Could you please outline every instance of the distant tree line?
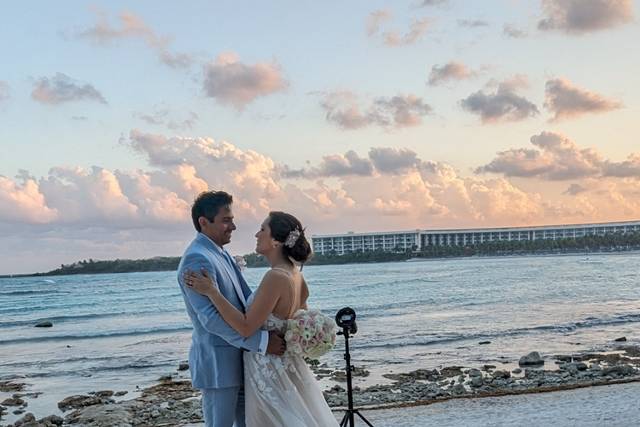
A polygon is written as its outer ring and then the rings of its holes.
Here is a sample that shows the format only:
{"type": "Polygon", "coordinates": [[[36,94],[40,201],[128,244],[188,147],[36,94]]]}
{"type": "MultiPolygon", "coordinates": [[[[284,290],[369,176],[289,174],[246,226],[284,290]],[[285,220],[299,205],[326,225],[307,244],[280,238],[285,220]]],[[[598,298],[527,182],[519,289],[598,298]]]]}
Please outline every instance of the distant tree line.
{"type": "Polygon", "coordinates": [[[147,272],[152,271],[176,271],[180,261],[180,257],[155,257],[150,259],[140,259],[136,260],[124,259],[120,259],[104,261],[84,260],[69,265],[61,264],[60,268],[44,273],[36,273],[35,276],[44,275],[94,274],[111,273],[147,272]]]}

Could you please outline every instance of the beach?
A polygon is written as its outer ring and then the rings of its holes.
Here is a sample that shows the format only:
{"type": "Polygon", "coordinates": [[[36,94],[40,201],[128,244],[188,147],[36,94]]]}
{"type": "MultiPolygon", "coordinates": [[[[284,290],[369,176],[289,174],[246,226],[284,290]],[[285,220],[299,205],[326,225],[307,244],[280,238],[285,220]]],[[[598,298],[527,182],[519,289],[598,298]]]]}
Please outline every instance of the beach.
{"type": "MultiPolygon", "coordinates": [[[[624,360],[620,357],[612,358],[611,353],[599,356],[600,362],[607,358],[612,364],[602,369],[597,362],[588,366],[582,362],[561,362],[557,370],[525,369],[525,374],[509,383],[505,370],[476,374],[474,370],[462,371],[455,386],[442,389],[437,381],[424,380],[427,376],[414,373],[396,381],[385,393],[394,397],[381,398],[381,386],[355,391],[356,402],[371,401],[375,393],[378,404],[358,405],[361,414],[376,426],[419,426],[423,425],[460,426],[518,426],[522,425],[591,426],[634,426],[640,416],[640,402],[637,397],[640,390],[640,357],[624,360]]],[[[203,426],[198,390],[192,389],[188,380],[174,380],[168,376],[157,384],[141,391],[137,397],[130,399],[118,399],[118,393],[108,390],[67,397],[57,405],[65,414],[55,414],[38,419],[28,411],[14,422],[13,426],[48,427],[56,425],[109,426],[203,426]]],[[[337,419],[342,419],[345,407],[336,405],[336,400],[329,399],[337,419]]],[[[4,391],[13,386],[15,391],[21,390],[18,382],[3,382],[0,387],[4,391]]],[[[38,398],[28,393],[13,393],[14,399],[38,398]]],[[[640,355],[640,347],[627,347],[627,354],[640,355]]],[[[431,376],[445,374],[434,370],[430,372],[431,376]]],[[[364,425],[356,415],[356,425],[364,425]]]]}
{"type": "MultiPolygon", "coordinates": [[[[620,390],[620,401],[631,403],[616,412],[632,415],[635,383],[623,383],[637,380],[640,310],[638,299],[638,253],[589,256],[483,258],[340,266],[307,266],[304,271],[311,290],[310,304],[331,316],[344,305],[356,309],[359,330],[351,341],[356,406],[364,406],[376,425],[385,425],[402,413],[407,425],[420,425],[420,416],[446,417],[448,411],[479,413],[478,425],[491,425],[496,416],[484,411],[502,402],[554,401],[582,413],[568,396],[604,395],[608,388],[620,390]],[[521,357],[537,351],[545,364],[519,367],[521,357]],[[555,392],[521,395],[517,393],[551,390],[555,392]],[[595,385],[601,386],[559,391],[565,388],[595,385]]],[[[166,418],[166,426],[200,422],[198,393],[189,389],[189,370],[184,365],[190,341],[190,328],[173,272],[119,274],[0,279],[0,287],[0,404],[4,407],[0,425],[9,425],[31,413],[37,420],[53,415],[77,424],[83,415],[105,410],[117,412],[141,425],[157,424],[166,418]],[[4,405],[6,399],[21,399],[24,404],[4,405]],[[50,321],[51,327],[34,327],[37,323],[50,321]],[[164,392],[175,387],[176,397],[164,392]]],[[[336,348],[313,367],[328,402],[337,410],[345,405],[343,343],[339,337],[336,348]]],[[[265,269],[247,269],[244,274],[254,287],[265,269]]],[[[540,410],[533,407],[520,421],[541,416],[540,410]]],[[[504,403],[507,412],[522,403],[504,403]]],[[[496,425],[516,425],[505,419],[496,425]]],[[[595,412],[601,403],[590,401],[595,412]]],[[[609,404],[600,411],[608,413],[609,404]]]]}

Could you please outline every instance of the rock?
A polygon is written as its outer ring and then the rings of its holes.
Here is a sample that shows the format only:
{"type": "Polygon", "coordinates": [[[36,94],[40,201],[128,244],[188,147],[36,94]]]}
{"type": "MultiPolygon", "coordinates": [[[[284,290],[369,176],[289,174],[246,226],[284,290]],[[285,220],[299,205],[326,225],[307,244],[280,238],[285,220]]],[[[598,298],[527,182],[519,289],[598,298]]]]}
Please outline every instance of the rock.
{"type": "Polygon", "coordinates": [[[520,366],[535,366],[544,365],[544,361],[541,357],[539,353],[534,351],[520,358],[519,363],[520,366]]]}
{"type": "Polygon", "coordinates": [[[640,346],[622,346],[621,349],[623,349],[628,356],[633,357],[640,357],[640,346]]]}
{"type": "Polygon", "coordinates": [[[23,409],[16,409],[18,410],[14,410],[13,413],[15,415],[19,415],[25,412],[25,410],[23,409]]]}
{"type": "Polygon", "coordinates": [[[601,371],[603,376],[622,376],[633,375],[637,372],[632,366],[628,365],[617,365],[610,367],[605,368],[601,371]]]}
{"type": "MultiPolygon", "coordinates": [[[[115,404],[113,405],[95,405],[86,407],[72,412],[65,417],[64,424],[69,425],[100,427],[104,426],[123,427],[129,427],[133,425],[140,426],[153,426],[159,424],[149,420],[145,420],[142,413],[133,413],[128,410],[126,406],[115,404]]],[[[180,425],[177,421],[163,425],[180,425]]],[[[185,421],[184,419],[179,421],[185,421]]]]}
{"type": "Polygon", "coordinates": [[[482,374],[480,370],[473,368],[468,371],[468,373],[469,377],[473,378],[480,377],[481,379],[482,375],[482,374]]]}
{"type": "Polygon", "coordinates": [[[511,377],[511,373],[509,371],[503,370],[497,370],[492,373],[493,378],[498,379],[506,379],[511,377]]]}
{"type": "Polygon", "coordinates": [[[383,374],[383,377],[394,380],[394,381],[403,382],[419,380],[423,380],[434,381],[440,379],[440,375],[437,370],[419,369],[408,373],[390,374],[383,374]]]}
{"type": "Polygon", "coordinates": [[[189,363],[187,362],[180,362],[177,370],[180,371],[184,371],[189,369],[189,363]]]}
{"type": "Polygon", "coordinates": [[[102,398],[106,397],[110,397],[114,395],[114,392],[110,390],[104,390],[100,391],[93,393],[94,395],[102,398]]]}
{"type": "Polygon", "coordinates": [[[512,370],[512,373],[517,374],[518,374],[522,373],[522,369],[518,368],[516,368],[512,370]]]}
{"type": "Polygon", "coordinates": [[[616,338],[614,341],[617,342],[626,342],[627,340],[627,338],[623,336],[623,337],[616,338]]]}
{"type": "Polygon", "coordinates": [[[481,345],[486,345],[491,343],[491,341],[482,341],[477,344],[481,345]]]}
{"type": "Polygon", "coordinates": [[[127,391],[119,391],[114,393],[114,396],[118,396],[117,397],[126,395],[129,392],[127,391]]]}
{"type": "Polygon", "coordinates": [[[451,366],[449,367],[445,367],[440,370],[440,375],[445,378],[456,377],[462,374],[462,367],[458,366],[451,366]]]}
{"type": "Polygon", "coordinates": [[[362,367],[358,367],[354,366],[352,372],[352,376],[361,377],[365,377],[369,376],[370,372],[364,368],[362,367]]]}
{"type": "Polygon", "coordinates": [[[452,395],[461,395],[466,393],[467,391],[465,387],[461,384],[458,384],[452,387],[448,389],[452,395]]]}
{"type": "Polygon", "coordinates": [[[589,370],[594,371],[600,371],[602,370],[601,366],[597,363],[592,363],[589,368],[589,370]]]}
{"type": "Polygon", "coordinates": [[[63,424],[64,420],[60,416],[54,415],[50,415],[48,416],[43,418],[39,420],[38,421],[39,424],[50,425],[60,426],[63,424]]]}
{"type": "Polygon", "coordinates": [[[10,392],[21,391],[25,388],[25,384],[21,383],[15,383],[11,381],[0,381],[0,392],[10,392]]]}
{"type": "Polygon", "coordinates": [[[573,374],[577,373],[579,371],[583,371],[587,369],[589,367],[583,362],[571,362],[569,363],[563,363],[559,365],[559,369],[565,371],[567,371],[573,374]]]}
{"type": "Polygon", "coordinates": [[[34,327],[38,327],[45,328],[52,327],[53,325],[51,321],[42,321],[35,324],[34,327]]]}
{"type": "Polygon", "coordinates": [[[28,413],[14,423],[15,427],[23,426],[24,424],[31,423],[36,421],[35,417],[32,413],[28,413]]]}
{"type": "Polygon", "coordinates": [[[25,402],[24,400],[18,397],[12,397],[4,400],[2,403],[3,406],[22,406],[25,402]]]}
{"type": "Polygon", "coordinates": [[[555,355],[554,358],[562,362],[571,362],[573,361],[573,357],[569,355],[555,355]]]}
{"type": "Polygon", "coordinates": [[[57,403],[58,408],[63,411],[66,411],[70,409],[76,409],[99,404],[104,402],[100,397],[96,396],[78,395],[73,395],[75,396],[70,396],[57,403]]]}
{"type": "Polygon", "coordinates": [[[485,364],[484,366],[483,364],[482,370],[487,371],[489,371],[496,368],[496,366],[494,365],[489,364],[485,364]]]}
{"type": "Polygon", "coordinates": [[[476,388],[482,386],[483,384],[483,379],[480,375],[479,377],[472,377],[471,382],[470,381],[471,386],[476,387],[476,388]]]}

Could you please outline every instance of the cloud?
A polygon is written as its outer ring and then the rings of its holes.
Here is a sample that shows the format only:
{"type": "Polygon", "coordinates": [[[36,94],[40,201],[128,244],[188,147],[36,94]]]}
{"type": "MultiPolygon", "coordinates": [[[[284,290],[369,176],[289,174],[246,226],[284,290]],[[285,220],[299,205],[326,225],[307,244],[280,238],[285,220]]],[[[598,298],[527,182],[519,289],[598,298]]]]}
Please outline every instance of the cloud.
{"type": "Polygon", "coordinates": [[[513,38],[523,38],[527,37],[527,32],[516,27],[510,24],[504,24],[503,29],[503,34],[506,36],[513,38]]]}
{"type": "Polygon", "coordinates": [[[487,21],[478,19],[473,20],[463,19],[459,19],[457,22],[459,26],[464,27],[471,28],[486,27],[490,25],[487,21]]]}
{"type": "Polygon", "coordinates": [[[556,194],[542,186],[536,191],[524,191],[505,177],[464,176],[451,165],[421,158],[409,148],[374,147],[364,157],[350,150],[343,155],[327,154],[317,163],[303,169],[305,181],[295,180],[282,172],[288,170],[266,155],[211,138],[170,137],[133,130],[121,144],[144,157],[148,164],[147,170],[109,170],[103,167],[54,167],[44,177],[36,178],[23,171],[15,178],[0,177],[0,231],[6,244],[1,269],[10,272],[55,268],[55,263],[68,263],[85,258],[147,257],[157,255],[178,255],[193,234],[189,209],[195,195],[206,189],[225,189],[234,195],[234,210],[239,226],[230,249],[235,253],[248,253],[254,246],[253,231],[270,210],[286,210],[300,218],[311,234],[355,231],[372,231],[423,228],[508,226],[637,218],[640,213],[640,175],[630,176],[631,171],[640,171],[640,157],[629,156],[626,162],[615,163],[587,150],[581,150],[562,136],[544,133],[532,138],[534,150],[564,166],[545,166],[533,179],[561,174],[581,177],[580,187],[572,187],[573,194],[556,194]],[[580,160],[585,164],[598,166],[602,172],[610,168],[623,176],[596,177],[596,172],[573,173],[567,166],[580,160]],[[43,255],[42,261],[21,262],[16,252],[27,259],[35,244],[43,255]]]}
{"type": "Polygon", "coordinates": [[[118,40],[127,39],[142,39],[146,45],[154,51],[161,63],[173,68],[186,68],[192,65],[194,61],[193,56],[185,53],[170,52],[169,47],[171,40],[169,37],[159,35],[152,29],[138,16],[130,12],[124,12],[119,15],[120,28],[114,28],[110,23],[107,14],[102,11],[96,10],[97,22],[94,26],[83,31],[77,34],[76,37],[82,39],[88,39],[99,45],[106,45],[118,40]]]}
{"type": "Polygon", "coordinates": [[[42,77],[35,82],[31,97],[36,101],[45,104],[55,105],[67,102],[78,101],[94,101],[103,104],[107,104],[106,100],[100,92],[93,86],[87,83],[81,83],[62,73],[56,73],[52,78],[42,77]]]}
{"type": "MultiPolygon", "coordinates": [[[[393,122],[396,127],[416,126],[422,123],[422,117],[432,112],[432,108],[428,104],[424,103],[422,99],[414,95],[397,95],[390,98],[379,98],[375,100],[375,106],[377,114],[381,117],[385,117],[389,116],[393,118],[393,122]]],[[[384,122],[388,120],[383,118],[384,122]]]]}
{"type": "Polygon", "coordinates": [[[359,157],[355,151],[351,150],[342,155],[338,154],[324,156],[318,166],[302,169],[294,169],[283,165],[281,175],[286,178],[302,178],[306,179],[343,177],[350,176],[372,176],[378,174],[399,174],[418,167],[421,163],[414,151],[406,148],[384,147],[377,147],[369,149],[368,158],[359,157]]]}
{"type": "Polygon", "coordinates": [[[488,164],[476,169],[476,173],[498,173],[510,177],[540,178],[545,180],[556,181],[584,178],[640,178],[640,154],[631,154],[624,162],[616,162],[606,159],[602,155],[592,148],[582,148],[565,136],[554,132],[542,132],[541,134],[532,136],[529,142],[537,148],[533,149],[520,148],[507,150],[498,153],[497,157],[488,164]]]}
{"type": "Polygon", "coordinates": [[[607,177],[630,178],[636,178],[640,179],[640,154],[633,153],[628,156],[628,158],[621,162],[616,162],[606,161],[603,167],[602,175],[607,177]]]}
{"type": "Polygon", "coordinates": [[[622,104],[620,102],[608,99],[596,93],[585,90],[574,85],[569,81],[562,78],[547,81],[545,87],[545,108],[554,114],[552,121],[576,117],[584,114],[591,113],[607,112],[616,109],[621,108],[622,104]]]}
{"type": "Polygon", "coordinates": [[[433,66],[429,75],[428,84],[434,86],[453,80],[462,80],[474,77],[477,74],[464,64],[456,61],[452,61],[440,66],[436,65],[433,66]]]}
{"type": "Polygon", "coordinates": [[[421,6],[433,6],[447,3],[450,0],[421,0],[421,6]]]}
{"type": "Polygon", "coordinates": [[[395,30],[381,32],[383,24],[391,20],[393,14],[388,10],[376,10],[367,16],[366,27],[366,32],[369,37],[374,37],[380,34],[385,45],[391,47],[397,47],[411,45],[419,41],[430,26],[431,21],[427,18],[414,19],[411,23],[407,32],[403,34],[395,30]]]}
{"type": "Polygon", "coordinates": [[[373,165],[369,159],[359,157],[356,152],[350,150],[343,155],[339,154],[324,156],[318,166],[307,170],[303,169],[299,170],[292,170],[285,166],[283,170],[283,176],[291,178],[300,178],[339,177],[355,175],[370,176],[373,174],[373,165]]]}
{"type": "Polygon", "coordinates": [[[392,17],[391,11],[387,10],[377,10],[370,13],[367,18],[366,27],[366,31],[368,36],[372,36],[380,31],[380,28],[383,23],[389,21],[392,17]]]}
{"type": "Polygon", "coordinates": [[[147,114],[134,111],[133,116],[151,125],[164,126],[172,130],[191,130],[200,118],[195,112],[190,111],[185,119],[175,119],[171,118],[171,113],[169,109],[163,108],[156,109],[152,112],[147,114]]]}
{"type": "Polygon", "coordinates": [[[390,31],[382,33],[384,44],[391,47],[395,47],[411,45],[417,42],[427,30],[431,22],[428,18],[423,18],[421,19],[415,19],[410,25],[409,31],[404,34],[401,34],[396,31],[390,31]]]}
{"type": "Polygon", "coordinates": [[[633,0],[542,0],[544,18],[538,22],[538,29],[545,31],[556,30],[571,34],[580,34],[612,28],[631,22],[633,18],[633,0]]]}
{"type": "Polygon", "coordinates": [[[392,97],[379,97],[373,100],[369,106],[364,110],[360,108],[357,96],[349,91],[326,93],[320,103],[326,114],[326,120],[344,129],[356,129],[372,125],[397,128],[415,126],[422,124],[422,117],[432,112],[432,107],[424,102],[421,98],[411,94],[405,95],[400,94],[392,97]]]}
{"type": "Polygon", "coordinates": [[[526,85],[526,80],[522,77],[516,77],[516,78],[499,83],[495,93],[486,93],[483,91],[477,91],[461,101],[461,105],[463,109],[471,113],[479,115],[483,124],[494,123],[504,121],[518,121],[535,116],[539,113],[538,107],[524,97],[517,94],[515,90],[526,85]]]}
{"type": "Polygon", "coordinates": [[[0,104],[6,101],[10,98],[10,89],[8,83],[5,82],[0,80],[0,104]]]}
{"type": "Polygon", "coordinates": [[[21,170],[15,181],[4,176],[0,175],[0,222],[31,223],[37,224],[50,222],[58,217],[58,212],[47,205],[45,197],[40,190],[35,178],[28,175],[27,171],[21,170]]]}
{"type": "Polygon", "coordinates": [[[415,152],[406,148],[401,149],[392,147],[379,147],[373,148],[369,151],[369,157],[377,170],[382,173],[397,173],[405,171],[417,166],[420,162],[415,152]]]}
{"type": "Polygon", "coordinates": [[[206,65],[204,71],[205,75],[204,86],[205,94],[223,104],[229,104],[237,109],[241,110],[258,97],[262,97],[285,90],[288,86],[288,82],[284,79],[280,65],[267,63],[257,63],[253,65],[248,65],[240,62],[238,56],[234,53],[226,53],[218,56],[215,61],[206,65]]]}
{"type": "Polygon", "coordinates": [[[580,184],[574,184],[571,184],[563,194],[571,195],[574,196],[581,193],[588,191],[588,189],[580,184]]]}

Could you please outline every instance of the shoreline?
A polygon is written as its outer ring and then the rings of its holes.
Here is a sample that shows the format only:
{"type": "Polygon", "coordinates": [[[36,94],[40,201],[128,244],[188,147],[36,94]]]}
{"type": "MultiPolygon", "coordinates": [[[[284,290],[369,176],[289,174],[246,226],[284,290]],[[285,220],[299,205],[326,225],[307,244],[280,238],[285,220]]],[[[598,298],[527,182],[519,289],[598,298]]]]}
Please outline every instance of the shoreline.
{"type": "MultiPolygon", "coordinates": [[[[409,372],[384,374],[392,383],[383,385],[377,384],[362,388],[354,387],[354,406],[369,410],[396,409],[429,405],[459,399],[480,399],[527,394],[549,393],[584,388],[640,382],[640,346],[628,344],[620,338],[611,351],[585,352],[567,355],[551,355],[545,358],[537,358],[531,353],[519,361],[520,367],[505,371],[488,364],[473,367],[447,366],[440,369],[419,369],[409,372]]],[[[182,363],[177,372],[160,378],[157,383],[128,395],[133,397],[125,400],[127,393],[102,390],[80,395],[69,396],[57,403],[62,412],[38,419],[28,412],[28,401],[40,397],[40,392],[28,390],[28,385],[18,378],[0,381],[0,391],[13,393],[11,397],[0,403],[0,425],[10,421],[16,426],[31,422],[30,427],[49,427],[63,424],[93,426],[105,425],[160,426],[181,425],[202,422],[199,391],[192,389],[190,382],[179,375],[188,368],[182,363]]],[[[346,392],[340,384],[344,384],[344,372],[321,365],[310,366],[318,380],[330,378],[336,385],[323,393],[334,413],[344,411],[346,404],[346,392]]],[[[369,372],[363,368],[355,368],[354,377],[367,377],[369,372]]]]}
{"type": "MultiPolygon", "coordinates": [[[[559,252],[547,251],[517,252],[499,254],[495,253],[491,254],[458,255],[446,256],[415,257],[399,260],[387,260],[359,261],[311,264],[305,264],[305,266],[349,265],[391,263],[439,261],[448,260],[479,259],[491,259],[535,257],[574,256],[640,254],[640,249],[635,248],[631,249],[593,250],[586,251],[584,250],[568,250],[559,252]]],[[[98,272],[84,271],[80,271],[72,273],[59,273],[54,271],[46,272],[28,273],[6,274],[0,275],[0,279],[24,278],[39,277],[59,277],[83,275],[121,274],[140,273],[152,273],[157,272],[176,271],[172,268],[163,268],[163,269],[120,271],[102,271],[98,272]]],[[[267,266],[256,265],[243,267],[248,269],[259,268],[264,268],[267,266]]],[[[116,262],[114,261],[104,261],[107,262],[116,262]]],[[[175,257],[179,260],[181,257],[175,257]]]]}

